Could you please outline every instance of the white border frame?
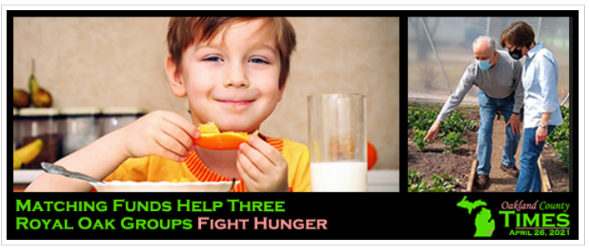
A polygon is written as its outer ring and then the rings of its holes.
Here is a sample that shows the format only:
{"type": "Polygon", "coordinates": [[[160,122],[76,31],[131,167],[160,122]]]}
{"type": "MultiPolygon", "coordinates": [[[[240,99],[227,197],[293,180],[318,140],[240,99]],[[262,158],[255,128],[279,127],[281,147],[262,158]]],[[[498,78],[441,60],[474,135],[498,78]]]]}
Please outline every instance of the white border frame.
{"type": "MultiPolygon", "coordinates": [[[[86,6],[76,5],[2,5],[1,21],[2,25],[2,100],[7,100],[7,58],[6,25],[7,21],[6,10],[133,10],[137,9],[146,10],[188,10],[192,9],[207,10],[310,10],[456,10],[579,10],[579,51],[579,129],[579,174],[579,223],[579,240],[569,241],[548,240],[544,241],[508,240],[469,240],[465,241],[447,240],[387,240],[367,241],[351,240],[347,241],[309,240],[273,240],[269,241],[257,240],[248,241],[244,240],[177,240],[105,241],[101,240],[89,241],[43,241],[39,240],[29,241],[7,240],[6,233],[6,199],[7,192],[4,188],[7,182],[4,169],[0,174],[1,178],[2,232],[2,245],[4,250],[5,245],[67,245],[78,250],[81,247],[73,247],[69,245],[99,245],[103,247],[82,247],[86,249],[102,248],[113,245],[148,245],[159,249],[160,245],[170,246],[191,245],[291,245],[299,246],[334,245],[345,245],[352,248],[359,245],[365,246],[400,245],[475,245],[480,247],[469,247],[475,249],[480,249],[485,246],[494,245],[539,245],[548,249],[554,249],[558,246],[567,245],[585,245],[585,189],[584,182],[585,173],[584,142],[588,140],[584,132],[585,125],[584,120],[585,103],[583,98],[585,91],[584,85],[585,61],[585,25],[584,4],[581,0],[576,3],[567,5],[501,5],[497,4],[489,5],[440,5],[435,2],[431,5],[359,5],[355,4],[341,5],[304,5],[300,4],[280,5],[197,5],[103,5],[106,1],[102,4],[86,6]]],[[[0,145],[1,153],[2,167],[8,167],[6,145],[7,135],[7,125],[6,102],[2,101],[0,107],[0,113],[2,117],[2,145],[0,145]]],[[[514,1],[503,1],[508,4],[514,1]]],[[[303,247],[294,247],[299,250],[303,247]]],[[[492,249],[500,248],[496,246],[492,249]]],[[[58,249],[63,250],[63,246],[58,249]]]]}

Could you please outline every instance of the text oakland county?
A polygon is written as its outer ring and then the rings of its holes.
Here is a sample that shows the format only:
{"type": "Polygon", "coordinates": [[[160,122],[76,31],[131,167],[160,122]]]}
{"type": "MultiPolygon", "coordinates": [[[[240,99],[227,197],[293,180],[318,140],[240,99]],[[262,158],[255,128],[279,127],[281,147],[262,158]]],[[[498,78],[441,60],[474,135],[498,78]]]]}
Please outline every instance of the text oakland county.
{"type": "MultiPolygon", "coordinates": [[[[195,220],[191,219],[149,219],[126,217],[119,219],[95,219],[88,217],[82,217],[76,220],[66,219],[43,219],[24,217],[16,217],[16,230],[72,230],[76,229],[89,230],[121,229],[128,230],[136,229],[165,230],[173,230],[178,229],[189,230],[195,227],[199,230],[203,229],[216,230],[231,230],[248,229],[248,225],[253,224],[252,229],[259,230],[293,229],[298,230],[327,230],[327,219],[273,219],[265,217],[230,219],[203,217],[199,217],[195,220]]],[[[104,201],[46,201],[16,200],[17,212],[105,212],[109,211],[116,212],[169,212],[173,210],[180,212],[216,212],[228,203],[231,212],[285,212],[284,201],[241,201],[237,199],[229,199],[225,201],[203,201],[177,200],[175,204],[170,201],[127,201],[123,199],[112,200],[112,205],[104,201]]]]}

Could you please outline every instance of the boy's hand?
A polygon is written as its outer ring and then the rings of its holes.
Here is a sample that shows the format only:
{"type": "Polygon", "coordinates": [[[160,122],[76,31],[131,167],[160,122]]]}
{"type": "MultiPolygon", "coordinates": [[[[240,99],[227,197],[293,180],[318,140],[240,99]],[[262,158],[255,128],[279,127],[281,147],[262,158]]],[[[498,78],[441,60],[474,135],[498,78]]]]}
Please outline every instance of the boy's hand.
{"type": "Polygon", "coordinates": [[[164,111],[155,111],[144,116],[121,130],[121,134],[125,150],[128,157],[143,157],[153,155],[157,155],[175,161],[182,162],[189,152],[194,149],[193,139],[199,138],[200,134],[194,125],[179,115],[175,113],[164,111]]]}
{"type": "Polygon", "coordinates": [[[257,136],[250,136],[249,144],[242,143],[238,151],[237,162],[237,169],[248,190],[252,192],[289,192],[287,179],[288,173],[288,167],[286,161],[279,151],[257,136]]]}

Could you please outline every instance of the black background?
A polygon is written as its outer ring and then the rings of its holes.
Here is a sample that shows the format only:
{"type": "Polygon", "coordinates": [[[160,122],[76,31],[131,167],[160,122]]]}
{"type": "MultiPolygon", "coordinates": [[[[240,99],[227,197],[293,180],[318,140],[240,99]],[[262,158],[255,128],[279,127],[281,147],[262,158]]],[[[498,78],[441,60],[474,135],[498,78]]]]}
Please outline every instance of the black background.
{"type": "MultiPolygon", "coordinates": [[[[571,184],[570,193],[517,194],[513,193],[406,193],[407,147],[405,140],[400,140],[400,193],[394,193],[91,193],[12,193],[12,169],[5,167],[8,183],[4,185],[7,192],[7,240],[35,239],[39,240],[130,239],[162,240],[166,239],[235,240],[280,240],[297,239],[320,240],[460,240],[477,239],[482,240],[495,239],[512,240],[551,239],[579,239],[578,230],[579,199],[578,186],[578,154],[578,67],[571,67],[570,106],[571,119],[570,128],[571,184]],[[16,199],[64,201],[107,201],[111,209],[113,199],[124,199],[128,201],[173,201],[179,200],[222,201],[229,199],[239,199],[243,201],[285,201],[285,212],[231,212],[222,210],[213,213],[177,212],[154,212],[134,213],[121,211],[115,212],[16,212],[16,199]],[[498,213],[503,202],[513,203],[522,200],[526,203],[532,203],[538,200],[553,203],[571,203],[568,213],[570,223],[570,236],[509,236],[509,231],[515,227],[503,228],[504,220],[498,213]],[[96,219],[120,219],[127,217],[154,219],[194,219],[192,230],[54,230],[16,230],[16,216],[43,219],[69,219],[70,225],[77,226],[77,221],[81,216],[96,219]],[[197,218],[202,216],[229,219],[263,217],[278,219],[328,219],[327,230],[254,230],[251,223],[246,230],[196,230],[197,218]],[[495,231],[491,238],[474,238],[475,229],[474,220],[478,209],[469,215],[467,210],[456,205],[466,195],[469,201],[484,200],[495,221],[495,231]]],[[[515,10],[511,11],[246,11],[19,11],[8,11],[7,23],[8,31],[7,71],[8,83],[13,81],[12,18],[19,16],[35,17],[40,16],[97,16],[101,17],[130,16],[197,16],[201,15],[274,16],[323,16],[327,17],[346,16],[388,16],[400,18],[400,119],[400,139],[404,139],[407,125],[404,121],[407,116],[407,64],[407,17],[416,16],[570,16],[570,65],[578,66],[578,11],[529,11],[515,10]]],[[[8,123],[8,134],[12,132],[12,123],[8,123]]],[[[8,95],[8,110],[13,96],[8,95]]],[[[6,149],[12,149],[12,143],[8,141],[6,149]]],[[[9,164],[13,156],[7,154],[9,164]]],[[[10,94],[13,87],[9,84],[8,89],[10,94]]],[[[7,111],[8,116],[12,121],[11,112],[7,111]]],[[[229,209],[228,203],[223,209],[229,209]]]]}
{"type": "MultiPolygon", "coordinates": [[[[112,200],[119,199],[142,201],[171,201],[173,206],[171,212],[125,212],[124,210],[103,212],[15,212],[16,208],[14,203],[10,203],[12,207],[9,212],[8,224],[9,228],[8,239],[203,239],[267,240],[278,239],[342,240],[430,239],[439,240],[482,239],[473,237],[476,230],[474,223],[476,215],[480,210],[475,209],[471,214],[465,209],[456,206],[466,195],[468,201],[473,202],[480,199],[486,202],[495,222],[495,231],[490,239],[578,239],[578,204],[573,203],[568,211],[570,224],[570,236],[509,236],[509,231],[515,228],[515,219],[511,219],[509,228],[504,227],[504,216],[497,214],[504,202],[512,203],[522,200],[526,203],[533,203],[537,200],[553,203],[572,203],[562,194],[556,193],[534,194],[494,193],[495,194],[437,193],[289,193],[285,194],[267,193],[94,193],[32,193],[28,194],[14,193],[11,200],[20,199],[64,201],[102,200],[107,202],[108,208],[112,208],[112,200]],[[16,217],[24,217],[42,219],[69,219],[69,225],[77,229],[77,220],[82,217],[89,217],[93,219],[121,219],[125,217],[152,219],[193,219],[193,230],[145,230],[133,231],[120,229],[119,220],[114,224],[117,230],[48,230],[15,230],[16,217]],[[327,219],[327,230],[254,230],[253,217],[279,219],[327,219]],[[238,199],[242,201],[285,201],[285,212],[231,212],[227,199],[238,199]],[[206,216],[212,218],[236,219],[241,218],[251,218],[246,230],[213,230],[205,229],[197,230],[197,218],[206,216]],[[194,201],[207,201],[207,205],[212,205],[212,201],[224,201],[225,206],[216,212],[176,212],[176,201],[188,199],[194,201]],[[131,232],[140,234],[130,236],[131,232]]],[[[549,211],[529,210],[520,213],[561,213],[562,211],[549,211]]]]}

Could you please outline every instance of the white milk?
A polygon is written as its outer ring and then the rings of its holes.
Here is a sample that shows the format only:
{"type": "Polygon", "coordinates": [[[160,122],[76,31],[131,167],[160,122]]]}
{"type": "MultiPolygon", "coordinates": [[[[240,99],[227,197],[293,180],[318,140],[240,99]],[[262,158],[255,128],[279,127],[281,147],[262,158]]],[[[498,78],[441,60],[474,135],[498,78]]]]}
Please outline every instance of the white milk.
{"type": "Polygon", "coordinates": [[[314,192],[367,192],[367,163],[363,162],[316,162],[314,163],[310,163],[311,173],[311,190],[314,192]]]}

